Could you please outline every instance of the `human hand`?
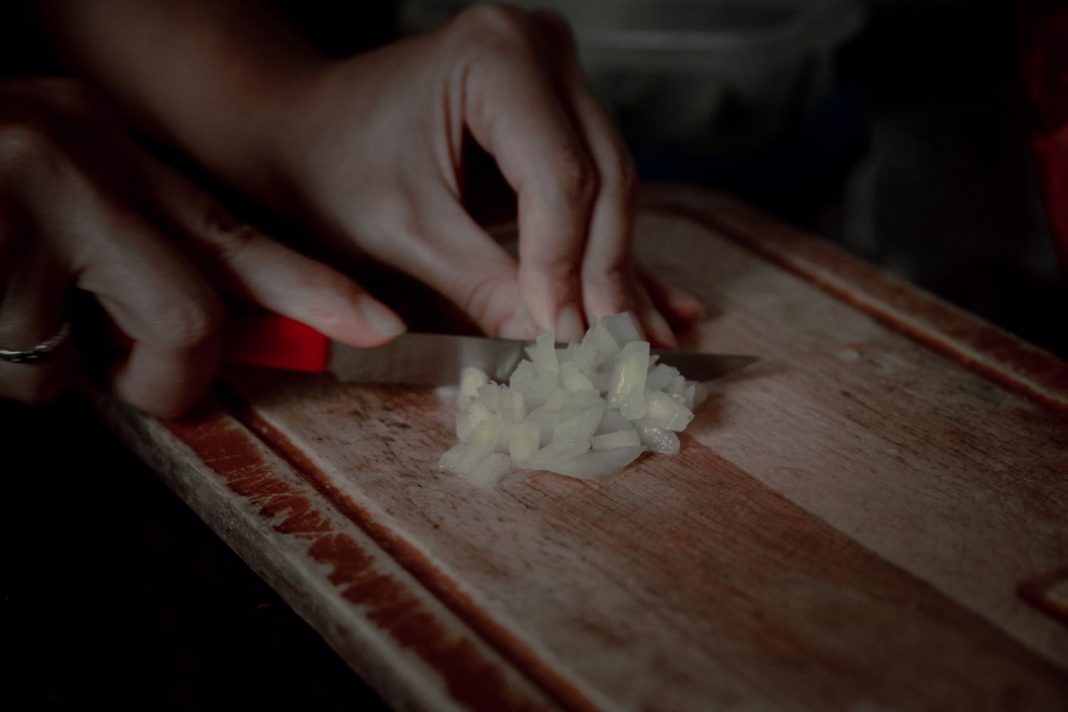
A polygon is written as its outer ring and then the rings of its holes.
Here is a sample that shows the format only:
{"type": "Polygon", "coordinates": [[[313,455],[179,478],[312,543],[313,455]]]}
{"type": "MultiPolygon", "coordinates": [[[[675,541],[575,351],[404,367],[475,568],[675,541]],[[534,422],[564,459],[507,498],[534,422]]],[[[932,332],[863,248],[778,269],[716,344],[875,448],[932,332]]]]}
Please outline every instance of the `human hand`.
{"type": "MultiPolygon", "coordinates": [[[[313,326],[333,338],[359,346],[379,345],[404,329],[397,317],[340,273],[289,250],[233,219],[203,191],[137,146],[96,97],[82,85],[69,79],[0,82],[0,348],[27,349],[50,338],[69,317],[66,302],[73,288],[88,292],[133,343],[129,355],[114,367],[109,384],[117,395],[148,412],[169,417],[188,410],[206,389],[219,362],[223,312],[217,287],[313,326]]],[[[77,372],[75,350],[66,344],[45,360],[32,364],[0,362],[0,396],[34,403],[49,399],[71,384],[77,372]]]]}
{"type": "Polygon", "coordinates": [[[489,334],[526,339],[543,329],[554,329],[561,341],[581,338],[587,320],[610,313],[633,310],[648,336],[660,346],[674,346],[675,339],[668,321],[685,324],[699,317],[702,307],[691,297],[637,273],[630,250],[636,183],[633,162],[611,124],[586,87],[567,26],[554,15],[484,5],[466,11],[441,29],[328,66],[307,88],[297,103],[275,108],[284,113],[284,135],[272,138],[280,149],[280,177],[268,199],[278,205],[296,196],[297,213],[337,242],[420,279],[458,305],[489,334]],[[481,229],[462,207],[464,142],[470,137],[491,154],[518,197],[518,262],[481,229]]]}

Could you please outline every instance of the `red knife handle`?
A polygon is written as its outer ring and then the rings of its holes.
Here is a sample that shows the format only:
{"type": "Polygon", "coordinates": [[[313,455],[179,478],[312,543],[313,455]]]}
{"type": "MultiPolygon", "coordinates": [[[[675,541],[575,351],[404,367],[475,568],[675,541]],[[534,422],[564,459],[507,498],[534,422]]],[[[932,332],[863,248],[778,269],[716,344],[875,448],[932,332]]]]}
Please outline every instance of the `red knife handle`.
{"type": "Polygon", "coordinates": [[[330,351],[330,341],[326,336],[304,323],[270,312],[244,312],[230,319],[226,327],[225,360],[231,363],[305,372],[323,373],[328,370],[330,351]]]}
{"type": "MultiPolygon", "coordinates": [[[[229,363],[312,373],[325,373],[328,369],[330,350],[330,342],[328,338],[313,328],[290,318],[266,311],[250,311],[244,310],[230,315],[225,326],[224,347],[224,360],[229,363]]],[[[129,351],[133,340],[112,323],[111,328],[111,341],[116,348],[129,351]]]]}

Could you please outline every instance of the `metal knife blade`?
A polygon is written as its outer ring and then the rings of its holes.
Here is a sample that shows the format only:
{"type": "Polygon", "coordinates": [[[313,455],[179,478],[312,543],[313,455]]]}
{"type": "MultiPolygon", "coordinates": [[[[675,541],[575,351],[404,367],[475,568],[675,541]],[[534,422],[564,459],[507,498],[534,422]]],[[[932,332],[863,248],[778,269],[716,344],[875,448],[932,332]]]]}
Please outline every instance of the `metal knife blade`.
{"type": "MultiPolygon", "coordinates": [[[[499,382],[506,381],[525,354],[524,349],[531,342],[494,338],[417,333],[405,333],[387,345],[371,348],[355,348],[335,343],[331,344],[328,370],[340,380],[367,383],[387,383],[417,385],[456,385],[463,367],[477,367],[486,372],[490,378],[499,382]]],[[[653,350],[663,363],[676,367],[687,379],[702,381],[714,379],[744,367],[758,360],[755,356],[660,350],[653,350]]]]}

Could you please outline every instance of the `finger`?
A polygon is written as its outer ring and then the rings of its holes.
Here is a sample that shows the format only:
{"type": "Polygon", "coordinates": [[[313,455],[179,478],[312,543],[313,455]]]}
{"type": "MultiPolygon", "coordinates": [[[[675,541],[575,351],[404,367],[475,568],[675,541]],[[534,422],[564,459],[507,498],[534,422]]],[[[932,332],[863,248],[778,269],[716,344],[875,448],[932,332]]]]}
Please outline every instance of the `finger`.
{"type": "Polygon", "coordinates": [[[525,303],[539,327],[557,330],[557,336],[567,340],[581,338],[583,328],[580,275],[592,200],[597,190],[597,174],[583,137],[572,122],[550,77],[544,72],[528,18],[519,11],[496,7],[481,7],[464,14],[481,38],[490,37],[498,51],[473,56],[459,91],[464,98],[464,117],[473,136],[496,160],[506,180],[517,191],[519,216],[519,281],[525,303]]]}
{"type": "Polygon", "coordinates": [[[687,292],[663,283],[646,271],[639,268],[637,272],[640,281],[660,313],[665,316],[674,329],[681,330],[687,328],[701,320],[706,312],[700,301],[687,292]]]}
{"type": "MultiPolygon", "coordinates": [[[[206,389],[217,367],[220,311],[214,292],[194,268],[141,215],[130,200],[115,165],[122,157],[110,154],[104,162],[78,159],[51,135],[33,129],[24,148],[25,169],[17,182],[8,186],[38,241],[27,254],[50,255],[75,285],[94,294],[120,328],[135,341],[128,358],[115,369],[111,386],[120,397],[153,414],[168,416],[189,409],[206,389]]],[[[31,323],[42,324],[48,312],[58,310],[54,304],[40,311],[31,323]]],[[[18,312],[35,313],[28,301],[18,312]]],[[[54,288],[40,292],[47,295],[63,294],[54,288]]]]}
{"type": "Polygon", "coordinates": [[[133,210],[116,210],[112,205],[97,204],[78,212],[80,219],[70,225],[66,235],[77,244],[74,267],[79,287],[94,294],[110,318],[134,342],[128,357],[116,366],[111,376],[111,387],[120,398],[149,413],[169,418],[186,412],[204,395],[219,365],[222,315],[221,305],[213,289],[186,258],[170,244],[162,233],[133,210]]]}
{"type": "Polygon", "coordinates": [[[393,311],[339,271],[290,249],[230,215],[217,201],[189,180],[153,157],[143,154],[138,161],[156,207],[204,259],[205,268],[225,289],[270,310],[305,323],[333,339],[356,346],[367,347],[381,345],[406,330],[405,324],[393,311]]]}
{"type": "Polygon", "coordinates": [[[581,268],[584,306],[589,319],[626,311],[638,312],[645,330],[659,329],[655,304],[650,310],[640,303],[640,286],[633,276],[631,246],[636,197],[636,172],[630,155],[608,117],[589,91],[577,59],[569,28],[560,17],[550,12],[536,12],[546,41],[545,56],[551,57],[557,80],[589,148],[598,174],[598,189],[592,205],[588,235],[581,268]]]}
{"type": "Polygon", "coordinates": [[[678,342],[673,331],[657,307],[654,301],[642,285],[636,283],[632,289],[636,296],[636,306],[635,313],[641,325],[646,337],[654,347],[672,349],[678,347],[678,342]]]}
{"type": "MultiPolygon", "coordinates": [[[[0,348],[8,350],[29,350],[55,336],[66,319],[64,301],[68,280],[66,270],[45,251],[26,249],[6,264],[18,264],[18,269],[8,272],[0,290],[0,348]]],[[[74,383],[78,372],[75,352],[70,343],[63,343],[41,361],[25,364],[0,362],[0,397],[13,399],[32,404],[39,404],[55,399],[74,383]]]]}
{"type": "Polygon", "coordinates": [[[458,306],[487,334],[508,338],[527,339],[536,337],[539,330],[527,309],[521,293],[518,267],[514,258],[476,224],[451,196],[428,192],[420,206],[420,210],[405,221],[390,219],[394,231],[388,244],[377,256],[385,262],[416,277],[458,306]]]}

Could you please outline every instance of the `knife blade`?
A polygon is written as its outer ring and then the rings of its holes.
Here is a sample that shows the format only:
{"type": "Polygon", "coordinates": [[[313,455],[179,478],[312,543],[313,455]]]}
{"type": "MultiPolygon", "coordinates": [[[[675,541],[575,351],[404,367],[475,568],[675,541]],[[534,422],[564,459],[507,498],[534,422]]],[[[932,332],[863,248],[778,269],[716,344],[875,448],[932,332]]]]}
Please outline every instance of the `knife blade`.
{"type": "MultiPolygon", "coordinates": [[[[403,334],[388,344],[369,348],[359,348],[333,342],[317,331],[299,322],[274,314],[259,314],[239,320],[231,331],[227,351],[227,362],[315,373],[331,373],[341,381],[419,385],[457,385],[464,367],[479,367],[493,380],[505,382],[525,355],[525,348],[530,342],[518,340],[411,332],[403,334]]],[[[677,368],[687,379],[700,381],[711,380],[745,367],[759,359],[749,355],[717,354],[653,349],[661,362],[677,368]]]]}

